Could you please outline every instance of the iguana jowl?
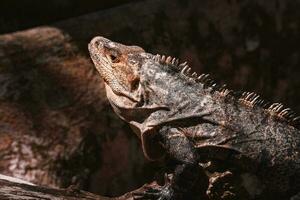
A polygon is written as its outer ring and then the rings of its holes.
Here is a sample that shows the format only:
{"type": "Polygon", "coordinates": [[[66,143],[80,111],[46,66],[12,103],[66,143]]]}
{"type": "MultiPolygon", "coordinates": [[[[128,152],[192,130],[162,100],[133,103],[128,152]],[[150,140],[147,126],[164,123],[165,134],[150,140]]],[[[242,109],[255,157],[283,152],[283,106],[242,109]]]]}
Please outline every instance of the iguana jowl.
{"type": "Polygon", "coordinates": [[[96,37],[89,43],[89,51],[95,66],[104,80],[108,99],[117,115],[130,124],[141,140],[143,151],[146,157],[151,160],[159,159],[166,154],[177,162],[172,181],[158,190],[150,190],[139,196],[144,199],[186,199],[198,179],[207,179],[205,169],[199,165],[199,161],[214,161],[230,163],[237,168],[242,177],[246,177],[244,181],[245,191],[252,193],[248,198],[277,198],[286,199],[300,192],[300,131],[292,125],[298,121],[290,109],[286,109],[280,104],[266,104],[257,94],[244,92],[239,96],[234,95],[232,91],[217,85],[205,74],[199,76],[195,73],[191,73],[186,63],[179,64],[177,59],[169,57],[146,53],[142,48],[135,46],[127,46],[114,42],[102,37],[96,37]],[[250,187],[247,181],[251,181],[250,187]]]}

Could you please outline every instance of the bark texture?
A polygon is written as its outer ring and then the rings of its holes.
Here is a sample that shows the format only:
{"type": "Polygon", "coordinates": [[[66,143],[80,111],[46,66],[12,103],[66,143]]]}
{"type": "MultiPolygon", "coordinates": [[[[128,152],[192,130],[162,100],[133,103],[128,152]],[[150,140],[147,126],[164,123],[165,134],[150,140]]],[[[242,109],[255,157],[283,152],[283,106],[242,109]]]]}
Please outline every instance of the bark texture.
{"type": "MultiPolygon", "coordinates": [[[[168,54],[189,61],[191,67],[196,71],[210,73],[217,79],[235,89],[255,91],[267,99],[284,103],[290,106],[300,113],[299,73],[300,53],[299,43],[300,39],[299,1],[270,0],[258,1],[247,0],[243,1],[192,0],[184,2],[179,0],[151,0],[130,4],[41,27],[0,36],[0,173],[24,179],[42,185],[57,187],[67,187],[72,184],[89,191],[107,195],[119,195],[138,187],[147,181],[161,170],[162,163],[149,163],[144,160],[138,140],[129,128],[115,116],[107,102],[103,88],[103,84],[93,66],[88,55],[87,44],[93,36],[101,35],[122,43],[138,45],[151,52],[168,54]]],[[[215,200],[225,197],[221,189],[216,192],[215,200]]]]}
{"type": "MultiPolygon", "coordinates": [[[[113,198],[104,197],[80,190],[74,187],[70,187],[66,189],[57,189],[48,187],[44,187],[31,184],[27,184],[23,182],[19,182],[15,180],[14,181],[10,180],[9,181],[10,177],[5,177],[9,179],[3,179],[2,180],[0,176],[0,196],[1,200],[34,200],[38,199],[47,200],[133,200],[133,196],[131,192],[128,193],[119,197],[113,198]]],[[[144,186],[134,191],[135,192],[143,192],[146,186],[145,184],[144,186]]],[[[157,184],[153,183],[151,185],[147,185],[152,187],[157,184]]]]}
{"type": "Polygon", "coordinates": [[[139,171],[135,172],[130,166],[131,164],[142,167],[138,158],[142,159],[138,144],[133,135],[124,133],[128,130],[114,115],[107,103],[102,84],[88,57],[82,55],[70,41],[70,37],[56,28],[44,27],[7,35],[0,36],[1,44],[1,94],[0,114],[1,131],[0,138],[1,157],[0,168],[2,173],[27,180],[38,184],[57,187],[67,187],[72,183],[84,189],[98,187],[97,179],[102,177],[104,182],[111,184],[121,176],[124,180],[128,178],[129,182],[124,184],[124,188],[131,189],[138,184],[130,176],[142,176],[139,171]]]}
{"type": "Polygon", "coordinates": [[[50,200],[76,200],[74,199],[83,200],[88,200],[86,199],[93,200],[107,200],[110,198],[101,198],[100,196],[94,195],[90,193],[81,191],[80,190],[64,189],[55,189],[37,186],[31,185],[22,184],[11,182],[4,180],[0,180],[0,188],[1,186],[0,194],[0,198],[3,200],[19,200],[23,199],[30,200],[39,199],[50,200]]]}

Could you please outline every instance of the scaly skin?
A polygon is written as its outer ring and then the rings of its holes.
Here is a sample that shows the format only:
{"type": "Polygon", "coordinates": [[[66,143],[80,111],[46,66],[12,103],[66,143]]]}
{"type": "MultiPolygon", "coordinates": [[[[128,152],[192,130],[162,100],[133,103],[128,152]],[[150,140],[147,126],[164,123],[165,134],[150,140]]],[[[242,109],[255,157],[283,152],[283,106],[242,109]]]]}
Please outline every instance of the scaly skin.
{"type": "Polygon", "coordinates": [[[290,124],[297,120],[291,113],[289,109],[283,109],[279,103],[268,106],[256,95],[252,93],[245,93],[239,98],[233,95],[229,90],[219,87],[204,75],[197,78],[195,74],[191,74],[185,63],[179,65],[177,60],[170,57],[155,56],[136,46],[127,46],[114,42],[102,37],[95,37],[89,44],[90,55],[105,84],[107,96],[114,110],[119,117],[129,123],[141,140],[143,151],[146,157],[151,160],[161,159],[165,154],[177,162],[172,180],[159,190],[150,190],[142,194],[137,194],[137,198],[144,199],[186,199],[194,194],[190,192],[199,179],[206,181],[210,169],[198,164],[203,162],[218,163],[224,163],[235,174],[241,179],[240,184],[248,194],[248,199],[287,199],[300,192],[300,131],[290,124]]]}

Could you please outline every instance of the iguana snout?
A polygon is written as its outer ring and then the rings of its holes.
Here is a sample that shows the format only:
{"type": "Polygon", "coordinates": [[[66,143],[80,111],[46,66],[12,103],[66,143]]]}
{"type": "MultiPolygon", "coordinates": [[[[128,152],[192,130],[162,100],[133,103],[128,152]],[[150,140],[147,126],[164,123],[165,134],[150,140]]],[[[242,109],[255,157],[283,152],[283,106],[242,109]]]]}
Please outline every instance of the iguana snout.
{"type": "Polygon", "coordinates": [[[124,96],[134,101],[138,101],[135,94],[137,89],[138,89],[140,77],[139,76],[139,70],[140,64],[135,57],[135,59],[131,59],[132,56],[136,56],[140,54],[145,52],[142,48],[135,46],[128,46],[113,42],[103,37],[97,36],[91,40],[88,46],[91,57],[96,68],[105,82],[116,95],[124,96]]]}

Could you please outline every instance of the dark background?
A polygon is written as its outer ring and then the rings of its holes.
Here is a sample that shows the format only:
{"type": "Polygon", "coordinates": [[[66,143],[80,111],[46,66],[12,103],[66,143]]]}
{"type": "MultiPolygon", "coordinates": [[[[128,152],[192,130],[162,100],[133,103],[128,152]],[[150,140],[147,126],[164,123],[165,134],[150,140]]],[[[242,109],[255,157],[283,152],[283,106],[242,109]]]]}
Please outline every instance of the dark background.
{"type": "Polygon", "coordinates": [[[113,0],[109,1],[101,0],[54,0],[50,1],[32,0],[24,0],[20,1],[16,0],[2,0],[0,3],[0,11],[1,15],[0,22],[0,33],[6,33],[20,30],[25,29],[36,26],[44,25],[68,18],[74,17],[88,13],[102,10],[107,9],[121,5],[129,2],[133,2],[138,0],[113,0]]]}

